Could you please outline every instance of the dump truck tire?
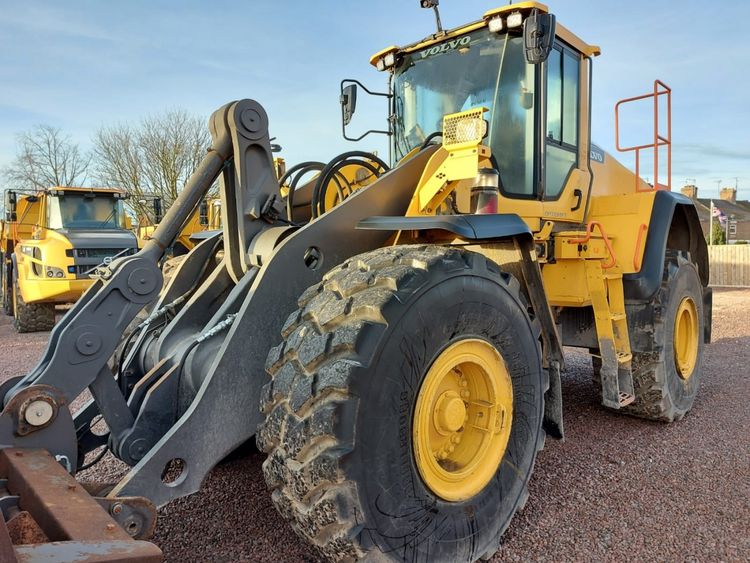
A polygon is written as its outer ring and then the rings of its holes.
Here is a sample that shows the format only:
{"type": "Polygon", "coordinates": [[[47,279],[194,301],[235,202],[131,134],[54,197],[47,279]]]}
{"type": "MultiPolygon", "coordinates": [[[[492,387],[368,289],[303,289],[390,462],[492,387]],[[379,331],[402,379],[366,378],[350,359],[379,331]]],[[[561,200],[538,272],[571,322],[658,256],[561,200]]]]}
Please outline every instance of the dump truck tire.
{"type": "Polygon", "coordinates": [[[682,419],[691,408],[700,385],[702,366],[704,325],[702,287],[697,267],[684,252],[668,251],[666,258],[662,284],[652,303],[653,327],[635,326],[630,331],[653,331],[653,351],[634,353],[632,364],[636,401],[624,409],[626,413],[644,418],[669,422],[682,419]]]}
{"type": "Polygon", "coordinates": [[[2,302],[3,312],[8,316],[12,317],[13,315],[12,272],[10,266],[6,265],[4,253],[0,253],[0,266],[3,270],[0,270],[0,290],[2,293],[2,302]]]}
{"type": "Polygon", "coordinates": [[[55,321],[55,311],[54,304],[46,303],[32,304],[28,304],[24,302],[17,284],[13,283],[14,297],[14,327],[18,333],[25,333],[49,331],[54,327],[55,321]]]}
{"type": "MultiPolygon", "coordinates": [[[[534,461],[545,440],[542,422],[548,375],[541,365],[540,330],[520,292],[518,281],[481,255],[448,247],[430,246],[405,246],[380,249],[349,259],[300,296],[299,309],[290,316],[282,331],[284,342],[270,351],[266,366],[273,379],[263,389],[261,407],[266,416],[257,433],[258,448],[269,454],[262,468],[275,505],[284,518],[327,559],[340,561],[363,558],[421,561],[473,561],[494,553],[515,512],[525,504],[534,461]],[[473,474],[455,484],[464,493],[454,500],[452,487],[441,493],[442,474],[429,474],[426,468],[432,454],[416,459],[429,433],[414,433],[430,423],[433,403],[436,407],[448,394],[435,395],[437,403],[423,402],[454,350],[473,350],[499,360],[496,371],[477,371],[473,358],[444,373],[470,382],[464,404],[451,396],[449,408],[439,412],[448,419],[466,407],[465,416],[459,413],[461,427],[435,426],[465,434],[455,456],[464,451],[467,466],[486,473],[484,481],[473,474]],[[491,396],[495,401],[508,400],[512,411],[499,407],[483,419],[480,386],[482,380],[507,383],[506,392],[491,396]],[[493,440],[507,432],[507,443],[493,452],[494,463],[470,465],[490,457],[473,457],[473,438],[483,431],[493,440]],[[495,426],[480,427],[482,419],[495,426]]],[[[455,463],[451,444],[445,446],[446,463],[455,463]]],[[[451,477],[458,467],[440,465],[451,477]]]]}

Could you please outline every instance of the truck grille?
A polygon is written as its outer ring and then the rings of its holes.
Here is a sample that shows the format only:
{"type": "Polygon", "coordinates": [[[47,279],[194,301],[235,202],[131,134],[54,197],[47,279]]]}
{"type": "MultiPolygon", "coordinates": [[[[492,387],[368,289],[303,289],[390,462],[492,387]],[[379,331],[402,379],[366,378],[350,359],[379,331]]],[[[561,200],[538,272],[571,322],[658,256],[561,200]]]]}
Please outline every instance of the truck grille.
{"type": "Polygon", "coordinates": [[[82,278],[87,279],[95,270],[97,266],[108,263],[111,259],[129,256],[137,253],[138,249],[134,248],[79,248],[66,251],[68,256],[74,258],[75,264],[67,267],[68,274],[75,274],[76,278],[82,278]]]}
{"type": "Polygon", "coordinates": [[[109,257],[113,257],[122,252],[124,253],[120,256],[125,256],[133,254],[138,250],[134,248],[128,250],[130,252],[123,252],[124,248],[77,248],[75,249],[67,250],[66,253],[69,257],[95,259],[103,259],[109,257]]]}

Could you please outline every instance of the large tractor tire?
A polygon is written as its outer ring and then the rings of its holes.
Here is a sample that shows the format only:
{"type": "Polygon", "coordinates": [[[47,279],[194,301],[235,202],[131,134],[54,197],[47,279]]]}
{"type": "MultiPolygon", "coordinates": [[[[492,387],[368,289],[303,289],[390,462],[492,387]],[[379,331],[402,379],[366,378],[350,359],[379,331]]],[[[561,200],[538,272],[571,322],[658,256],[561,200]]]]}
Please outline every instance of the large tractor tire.
{"type": "Polygon", "coordinates": [[[633,357],[633,372],[636,401],[625,409],[627,413],[644,418],[670,422],[681,419],[691,409],[700,384],[704,343],[703,290],[696,265],[682,252],[668,251],[662,283],[652,303],[653,326],[635,326],[633,332],[645,331],[654,335],[654,347],[652,351],[635,353],[633,357]]]}
{"type": "MultiPolygon", "coordinates": [[[[633,354],[632,366],[636,401],[621,410],[625,413],[646,419],[670,422],[682,419],[692,406],[700,384],[704,343],[703,290],[697,268],[684,252],[667,251],[662,282],[659,290],[645,311],[640,311],[629,324],[631,343],[637,347],[633,354]],[[638,345],[648,341],[648,346],[638,345]]],[[[592,356],[594,371],[596,376],[602,360],[592,356]]]]}
{"type": "Polygon", "coordinates": [[[13,283],[14,298],[13,302],[14,314],[14,327],[18,333],[25,333],[46,331],[50,331],[54,327],[55,321],[55,309],[54,304],[48,303],[39,303],[29,304],[25,303],[22,297],[17,283],[13,283]]]}
{"type": "Polygon", "coordinates": [[[263,389],[262,410],[267,415],[257,434],[258,447],[269,455],[263,466],[274,504],[296,531],[330,561],[359,559],[468,562],[494,554],[515,512],[524,506],[535,457],[545,441],[542,426],[544,393],[548,385],[548,374],[542,369],[538,322],[533,319],[515,279],[481,255],[440,246],[404,246],[379,249],[348,260],[301,296],[298,310],[290,316],[283,330],[284,343],[271,350],[266,366],[273,379],[263,389]]]}

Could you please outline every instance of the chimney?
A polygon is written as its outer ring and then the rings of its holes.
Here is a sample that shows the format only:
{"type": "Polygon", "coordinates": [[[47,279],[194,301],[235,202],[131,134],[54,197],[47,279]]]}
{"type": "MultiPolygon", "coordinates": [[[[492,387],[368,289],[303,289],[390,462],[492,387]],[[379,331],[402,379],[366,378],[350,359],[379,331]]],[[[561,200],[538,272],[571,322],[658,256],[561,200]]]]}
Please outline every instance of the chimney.
{"type": "Polygon", "coordinates": [[[733,204],[736,203],[736,188],[726,187],[720,190],[720,198],[725,201],[727,201],[733,204]]]}
{"type": "Polygon", "coordinates": [[[691,185],[685,185],[681,190],[682,194],[694,200],[697,199],[698,191],[698,187],[695,185],[689,184],[691,185]]]}

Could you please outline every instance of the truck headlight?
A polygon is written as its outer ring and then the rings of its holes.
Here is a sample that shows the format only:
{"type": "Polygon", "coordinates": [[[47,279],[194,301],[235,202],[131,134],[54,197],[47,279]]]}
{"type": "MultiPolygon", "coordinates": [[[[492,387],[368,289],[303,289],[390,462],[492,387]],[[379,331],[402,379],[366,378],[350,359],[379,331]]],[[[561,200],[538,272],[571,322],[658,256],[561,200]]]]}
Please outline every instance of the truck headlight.
{"type": "Polygon", "coordinates": [[[45,270],[47,278],[61,278],[65,276],[63,270],[57,267],[45,266],[45,270]]]}

